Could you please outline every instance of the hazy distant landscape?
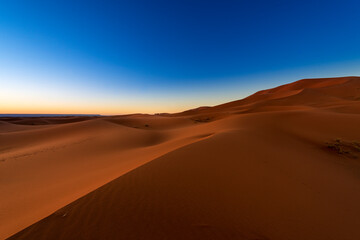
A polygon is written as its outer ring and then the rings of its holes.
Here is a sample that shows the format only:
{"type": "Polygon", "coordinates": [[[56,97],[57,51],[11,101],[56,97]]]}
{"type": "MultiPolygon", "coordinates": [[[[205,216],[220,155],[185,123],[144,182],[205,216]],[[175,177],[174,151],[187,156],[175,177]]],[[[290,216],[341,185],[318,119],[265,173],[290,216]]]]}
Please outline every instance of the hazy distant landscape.
{"type": "Polygon", "coordinates": [[[33,118],[38,117],[66,117],[83,116],[102,116],[98,114],[0,114],[0,118],[5,118],[22,117],[29,117],[33,118]]]}

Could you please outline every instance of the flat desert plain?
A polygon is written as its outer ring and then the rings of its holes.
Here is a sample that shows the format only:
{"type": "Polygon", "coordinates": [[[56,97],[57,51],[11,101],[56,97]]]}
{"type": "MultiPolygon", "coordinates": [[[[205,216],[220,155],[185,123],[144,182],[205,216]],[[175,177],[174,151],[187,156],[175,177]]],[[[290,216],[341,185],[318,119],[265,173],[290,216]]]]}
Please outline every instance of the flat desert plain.
{"type": "Polygon", "coordinates": [[[0,118],[0,239],[71,239],[180,240],[202,239],[311,240],[360,240],[360,77],[344,77],[323,79],[305,79],[289,84],[258,92],[244,99],[212,107],[204,107],[174,114],[161,114],[151,115],[141,114],[101,117],[0,118]]]}

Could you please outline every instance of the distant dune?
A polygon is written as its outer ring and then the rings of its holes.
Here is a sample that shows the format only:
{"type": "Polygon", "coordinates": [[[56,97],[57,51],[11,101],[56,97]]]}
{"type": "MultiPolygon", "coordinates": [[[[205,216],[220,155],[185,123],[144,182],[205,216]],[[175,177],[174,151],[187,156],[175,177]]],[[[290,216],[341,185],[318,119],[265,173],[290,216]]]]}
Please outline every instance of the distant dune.
{"type": "Polygon", "coordinates": [[[47,117],[54,117],[58,118],[65,117],[77,117],[84,116],[102,116],[98,114],[0,114],[0,118],[6,117],[7,118],[21,118],[25,117],[36,118],[42,117],[40,118],[47,117]]]}
{"type": "Polygon", "coordinates": [[[311,240],[356,240],[360,239],[360,76],[322,79],[306,79],[267,90],[260,91],[244,99],[212,107],[203,107],[175,114],[108,116],[87,116],[24,118],[0,118],[0,239],[118,239],[134,240],[145,239],[162,240],[204,239],[311,240]]]}

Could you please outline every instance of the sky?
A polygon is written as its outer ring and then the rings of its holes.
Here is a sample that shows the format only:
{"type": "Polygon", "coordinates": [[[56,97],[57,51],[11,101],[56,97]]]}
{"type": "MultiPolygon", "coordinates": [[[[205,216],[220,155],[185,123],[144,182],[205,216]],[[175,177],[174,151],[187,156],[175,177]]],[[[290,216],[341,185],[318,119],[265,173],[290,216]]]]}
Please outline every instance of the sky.
{"type": "Polygon", "coordinates": [[[0,113],[85,114],[110,114],[176,112],[202,106],[211,106],[243,98],[257,91],[305,78],[352,76],[360,76],[360,1],[274,0],[231,1],[163,0],[85,0],[0,0],[0,113]]]}

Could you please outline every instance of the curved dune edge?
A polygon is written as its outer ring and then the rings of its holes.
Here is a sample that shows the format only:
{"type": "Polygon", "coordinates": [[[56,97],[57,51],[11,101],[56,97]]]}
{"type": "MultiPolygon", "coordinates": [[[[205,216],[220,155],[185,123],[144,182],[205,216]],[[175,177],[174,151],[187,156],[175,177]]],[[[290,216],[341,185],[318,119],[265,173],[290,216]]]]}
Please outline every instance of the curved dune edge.
{"type": "Polygon", "coordinates": [[[165,132],[154,130],[139,130],[116,125],[102,120],[95,120],[81,124],[54,126],[49,128],[5,135],[8,147],[4,144],[0,155],[1,175],[7,182],[2,182],[3,192],[7,197],[0,200],[0,208],[3,213],[0,217],[1,234],[10,234],[20,230],[65,205],[125,173],[168,152],[185,145],[207,138],[212,134],[206,129],[189,132],[181,131],[181,135],[176,132],[165,132]]]}
{"type": "Polygon", "coordinates": [[[0,158],[7,160],[0,163],[0,173],[5,181],[1,186],[8,197],[0,201],[4,215],[0,216],[1,233],[6,237],[32,224],[8,239],[354,239],[360,238],[357,227],[360,223],[360,183],[360,154],[356,144],[360,142],[360,103],[360,78],[347,77],[333,79],[303,80],[276,88],[259,92],[245,99],[213,107],[199,108],[176,114],[118,116],[56,125],[47,125],[33,130],[23,129],[0,133],[0,158]]]}

